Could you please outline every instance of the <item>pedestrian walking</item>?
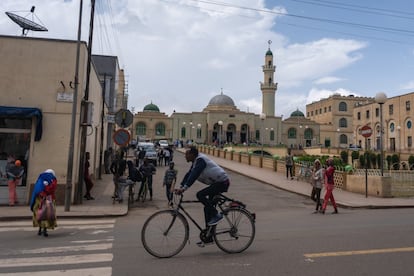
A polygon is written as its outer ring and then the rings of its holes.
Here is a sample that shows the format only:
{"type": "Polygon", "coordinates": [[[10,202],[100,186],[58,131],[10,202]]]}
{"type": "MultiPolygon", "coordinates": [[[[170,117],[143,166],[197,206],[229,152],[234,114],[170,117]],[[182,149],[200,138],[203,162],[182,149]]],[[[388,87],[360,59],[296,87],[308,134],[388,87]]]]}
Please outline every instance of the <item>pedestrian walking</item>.
{"type": "Polygon", "coordinates": [[[149,193],[150,193],[150,201],[152,200],[153,194],[153,190],[152,186],[153,182],[153,176],[156,172],[156,169],[154,165],[150,162],[148,158],[144,158],[144,162],[142,166],[139,169],[143,176],[143,178],[138,194],[137,202],[138,201],[142,195],[143,189],[146,181],[147,181],[149,193]]]}
{"type": "Polygon", "coordinates": [[[113,175],[114,191],[114,192],[113,196],[114,200],[120,200],[118,192],[119,188],[119,178],[123,175],[127,165],[125,160],[124,159],[124,151],[120,149],[116,154],[115,158],[112,163],[110,167],[110,170],[113,175]]]}
{"type": "Polygon", "coordinates": [[[8,181],[9,201],[9,206],[13,206],[18,203],[17,195],[16,190],[16,186],[19,184],[24,173],[24,169],[22,165],[20,160],[17,160],[13,162],[8,163],[6,167],[6,172],[8,181]]]}
{"type": "Polygon", "coordinates": [[[169,165],[169,167],[165,172],[163,183],[163,186],[165,186],[166,192],[166,196],[168,201],[168,205],[171,206],[173,205],[172,198],[173,200],[173,193],[177,177],[177,171],[174,167],[174,162],[170,162],[169,165]]]}
{"type": "Polygon", "coordinates": [[[84,196],[85,199],[89,200],[93,200],[95,199],[90,193],[94,185],[94,184],[91,178],[89,170],[90,166],[90,161],[89,163],[90,157],[90,153],[86,151],[85,156],[84,177],[84,180],[86,188],[86,192],[84,196]]]}
{"type": "Polygon", "coordinates": [[[167,166],[169,165],[170,159],[170,151],[167,149],[165,149],[164,152],[164,165],[167,166]]]}
{"type": "Polygon", "coordinates": [[[314,213],[317,213],[322,206],[320,198],[322,188],[324,183],[325,173],[323,168],[322,167],[319,159],[314,160],[314,167],[312,173],[312,182],[313,186],[311,195],[311,199],[316,202],[316,208],[314,213]]]}
{"type": "Polygon", "coordinates": [[[291,155],[291,151],[289,148],[288,153],[285,158],[286,173],[286,177],[288,180],[289,176],[289,172],[290,174],[290,178],[293,179],[293,156],[291,155]]]}
{"type": "Polygon", "coordinates": [[[335,169],[333,163],[333,159],[329,158],[326,162],[328,167],[325,171],[325,182],[326,192],[324,197],[324,201],[322,207],[321,213],[324,214],[327,206],[328,201],[332,201],[331,202],[334,208],[334,214],[337,214],[338,212],[337,206],[333,195],[334,183],[334,175],[335,169]]]}
{"type": "Polygon", "coordinates": [[[55,173],[52,169],[48,169],[40,174],[35,184],[30,203],[30,208],[33,213],[33,227],[39,227],[38,231],[38,235],[48,236],[47,229],[53,229],[57,227],[56,210],[56,204],[55,202],[56,198],[55,193],[57,186],[57,181],[55,173]]]}

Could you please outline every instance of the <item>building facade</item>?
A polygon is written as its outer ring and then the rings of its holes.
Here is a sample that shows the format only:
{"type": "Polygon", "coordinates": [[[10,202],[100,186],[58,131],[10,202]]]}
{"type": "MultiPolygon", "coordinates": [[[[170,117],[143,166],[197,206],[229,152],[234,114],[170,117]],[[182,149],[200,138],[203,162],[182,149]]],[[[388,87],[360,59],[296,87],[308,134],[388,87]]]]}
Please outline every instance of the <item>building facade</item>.
{"type": "MultiPolygon", "coordinates": [[[[89,100],[91,109],[85,114],[89,116],[81,116],[80,108],[86,84],[87,48],[85,43],[80,44],[78,91],[78,95],[75,102],[74,78],[75,74],[77,45],[76,41],[7,36],[0,36],[0,58],[2,62],[0,69],[0,94],[2,99],[0,109],[0,169],[1,173],[0,190],[6,189],[4,178],[4,167],[8,159],[21,159],[25,167],[25,174],[23,186],[18,187],[19,199],[23,202],[29,198],[30,185],[34,183],[40,173],[50,168],[55,171],[58,182],[58,204],[62,203],[65,184],[67,183],[68,160],[71,131],[72,109],[76,105],[74,132],[73,165],[72,184],[73,182],[72,199],[79,174],[78,170],[80,157],[81,124],[87,125],[88,133],[86,144],[86,151],[90,151],[91,173],[94,174],[99,166],[99,151],[97,147],[100,143],[101,121],[100,110],[108,111],[103,107],[102,92],[100,82],[94,67],[91,68],[89,87],[89,100]],[[81,121],[81,117],[86,119],[81,121]]],[[[1,191],[0,195],[7,195],[6,191],[1,191]]],[[[3,203],[5,198],[0,198],[3,203]]]]}
{"type": "MultiPolygon", "coordinates": [[[[414,92],[389,98],[382,104],[383,124],[383,149],[389,153],[396,152],[409,154],[413,154],[413,128],[414,110],[410,107],[414,102],[414,92]]],[[[381,105],[373,101],[362,103],[355,107],[353,116],[354,118],[354,131],[358,145],[371,150],[380,150],[380,138],[381,124],[380,119],[381,105]],[[372,130],[372,135],[365,140],[361,133],[361,128],[364,126],[369,126],[372,130]]]]}
{"type": "Polygon", "coordinates": [[[352,144],[357,144],[357,137],[353,126],[354,124],[354,108],[359,105],[365,103],[372,103],[375,99],[367,97],[343,96],[335,94],[316,102],[306,105],[306,112],[307,118],[320,124],[320,143],[324,147],[332,147],[347,148],[352,144]]]}

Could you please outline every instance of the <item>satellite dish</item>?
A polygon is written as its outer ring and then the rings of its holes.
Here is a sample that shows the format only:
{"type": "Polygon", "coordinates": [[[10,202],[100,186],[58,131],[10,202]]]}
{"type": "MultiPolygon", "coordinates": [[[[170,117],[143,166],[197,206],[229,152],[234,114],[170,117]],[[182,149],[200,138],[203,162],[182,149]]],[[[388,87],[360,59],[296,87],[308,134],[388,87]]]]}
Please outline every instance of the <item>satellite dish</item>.
{"type": "Polygon", "coordinates": [[[27,35],[28,31],[47,31],[49,30],[45,27],[33,21],[33,17],[34,15],[38,19],[36,15],[34,14],[35,6],[32,6],[30,12],[32,15],[32,20],[26,19],[28,18],[23,17],[11,12],[5,12],[8,17],[22,28],[22,35],[25,36],[27,35]]]}

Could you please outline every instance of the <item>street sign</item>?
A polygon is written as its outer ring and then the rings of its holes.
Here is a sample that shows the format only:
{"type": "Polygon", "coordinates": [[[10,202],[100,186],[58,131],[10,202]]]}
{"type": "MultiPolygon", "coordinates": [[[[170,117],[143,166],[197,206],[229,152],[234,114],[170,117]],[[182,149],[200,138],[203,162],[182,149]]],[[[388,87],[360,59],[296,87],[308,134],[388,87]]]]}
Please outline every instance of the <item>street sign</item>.
{"type": "Polygon", "coordinates": [[[129,110],[125,109],[120,109],[115,115],[115,121],[117,125],[123,128],[125,128],[131,125],[133,121],[133,115],[129,110]]]}
{"type": "Polygon", "coordinates": [[[120,146],[124,146],[128,144],[130,140],[130,135],[128,131],[124,129],[118,129],[113,135],[113,139],[116,144],[120,146]]]}
{"type": "Polygon", "coordinates": [[[372,134],[372,128],[366,125],[360,128],[360,133],[363,137],[367,138],[371,136],[372,134]]]}

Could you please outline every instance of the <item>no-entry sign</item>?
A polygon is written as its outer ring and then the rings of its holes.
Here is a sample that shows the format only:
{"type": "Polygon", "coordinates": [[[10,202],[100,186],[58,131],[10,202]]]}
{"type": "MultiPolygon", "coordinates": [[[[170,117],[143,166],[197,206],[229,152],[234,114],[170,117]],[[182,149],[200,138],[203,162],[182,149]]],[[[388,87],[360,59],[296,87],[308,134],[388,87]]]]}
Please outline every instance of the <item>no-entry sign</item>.
{"type": "Polygon", "coordinates": [[[371,136],[372,134],[372,128],[366,125],[360,128],[360,133],[363,137],[367,138],[371,136]]]}

